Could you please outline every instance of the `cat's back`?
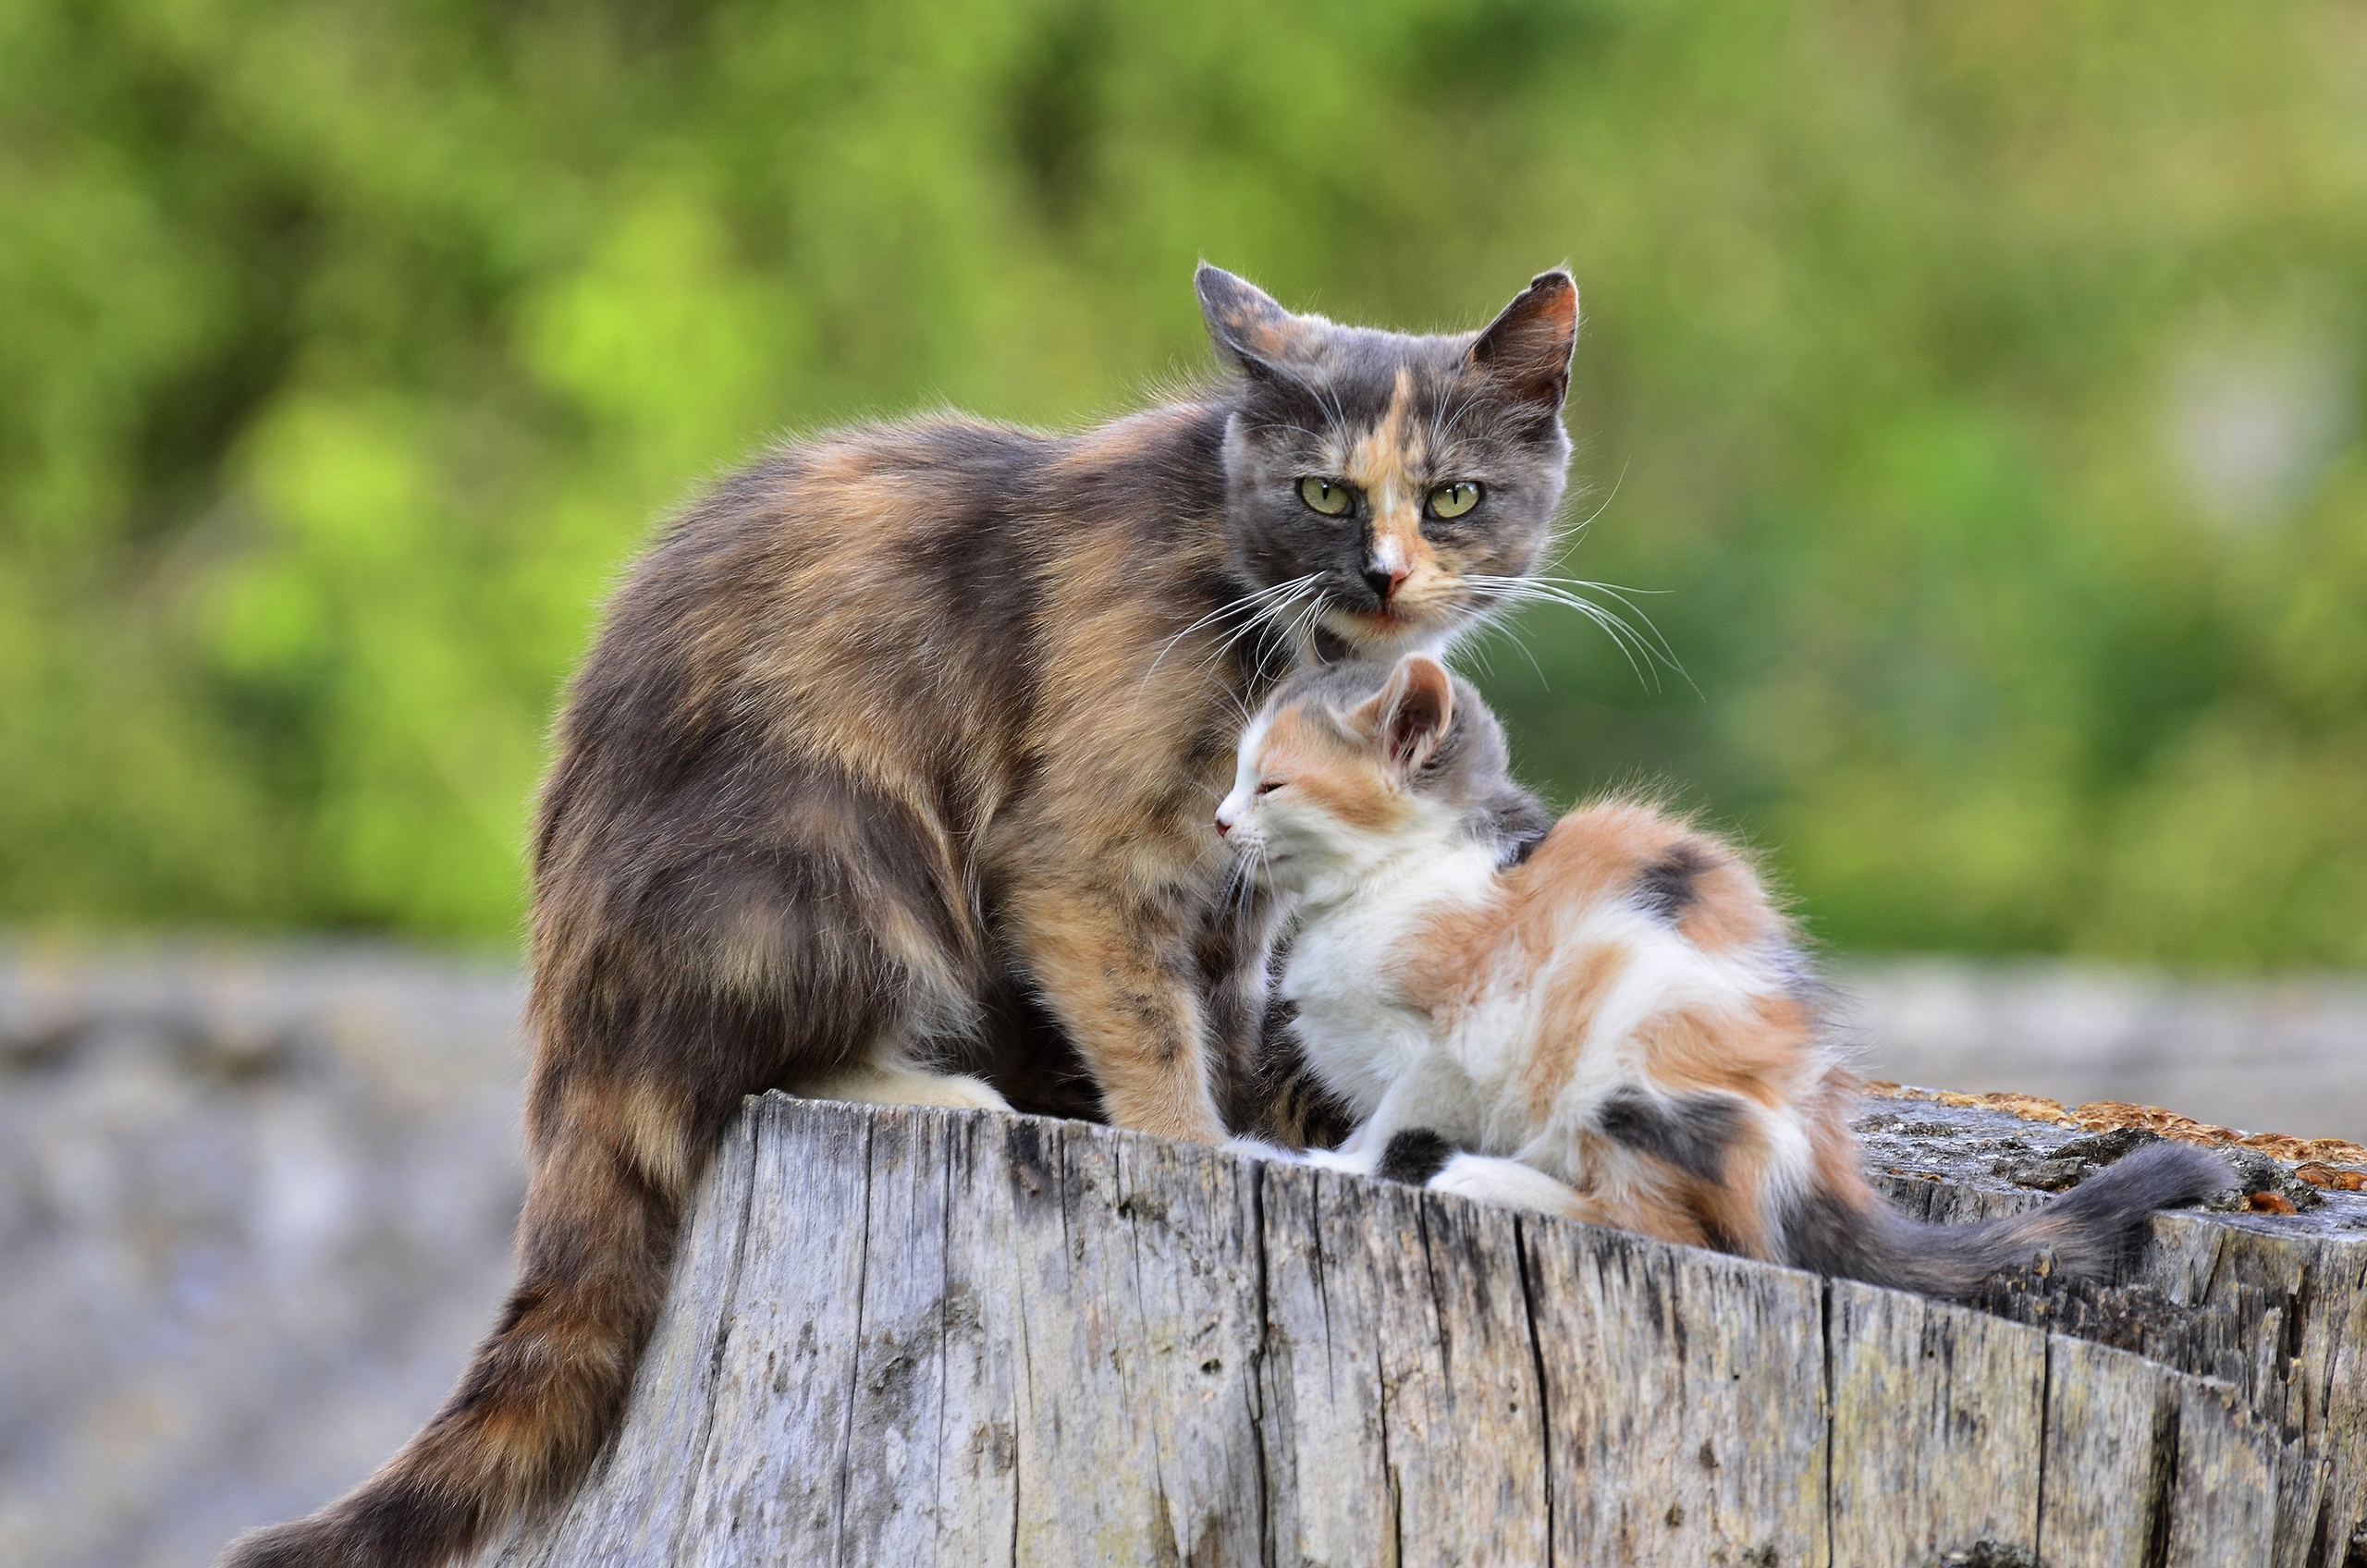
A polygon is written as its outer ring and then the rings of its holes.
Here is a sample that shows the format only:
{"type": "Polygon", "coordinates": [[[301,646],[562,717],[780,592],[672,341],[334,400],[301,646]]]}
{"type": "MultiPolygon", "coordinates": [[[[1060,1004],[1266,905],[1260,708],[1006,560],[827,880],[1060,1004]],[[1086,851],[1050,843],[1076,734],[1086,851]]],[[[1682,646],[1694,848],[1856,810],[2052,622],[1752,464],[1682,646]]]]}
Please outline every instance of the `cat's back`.
{"type": "MultiPolygon", "coordinates": [[[[1197,617],[1221,554],[1221,410],[1188,401],[1166,404],[1081,433],[1051,435],[960,416],[866,426],[781,445],[718,484],[678,516],[619,586],[560,723],[561,754],[546,787],[540,844],[548,849],[562,817],[595,824],[623,812],[671,811],[684,794],[752,788],[746,780],[816,765],[973,825],[996,809],[1044,739],[1044,716],[1110,711],[1106,694],[1165,619],[1197,617]],[[1084,693],[1064,691],[1079,669],[1096,679],[1084,693]]],[[[1106,721],[1062,743],[1091,746],[1106,721]]]]}
{"type": "Polygon", "coordinates": [[[754,650],[833,619],[830,610],[899,619],[931,603],[959,620],[989,617],[1015,569],[1030,563],[1021,525],[1037,476],[1077,440],[959,417],[852,428],[779,445],[713,487],[681,514],[633,570],[613,601],[602,653],[622,643],[664,647],[677,632],[725,648],[754,650]]]}
{"type": "Polygon", "coordinates": [[[959,416],[852,428],[781,445],[720,483],[683,511],[630,572],[610,603],[606,628],[577,684],[578,707],[654,686],[668,706],[694,708],[713,698],[744,702],[759,692],[791,705],[823,695],[869,707],[959,689],[968,700],[1009,700],[1054,602],[1111,590],[1158,593],[1141,568],[1163,555],[1161,535],[1221,505],[1210,461],[1222,428],[1197,404],[1162,406],[1083,433],[1054,435],[959,416]]]}
{"type": "Polygon", "coordinates": [[[1755,872],[1731,846],[1650,802],[1613,798],[1576,807],[1558,821],[1522,864],[1508,871],[1504,879],[1510,920],[1521,928],[1522,944],[1540,951],[1564,943],[1589,926],[1606,934],[1625,918],[1672,930],[1690,946],[1711,953],[1788,937],[1788,929],[1755,872]]]}

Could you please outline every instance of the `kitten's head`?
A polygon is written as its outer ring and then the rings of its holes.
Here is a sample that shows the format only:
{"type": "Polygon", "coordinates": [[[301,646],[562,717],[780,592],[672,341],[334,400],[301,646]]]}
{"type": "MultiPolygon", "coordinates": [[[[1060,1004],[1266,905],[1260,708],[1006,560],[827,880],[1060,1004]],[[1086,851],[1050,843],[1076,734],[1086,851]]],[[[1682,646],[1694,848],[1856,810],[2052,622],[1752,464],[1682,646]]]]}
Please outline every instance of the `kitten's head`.
{"type": "Polygon", "coordinates": [[[1293,314],[1246,281],[1203,263],[1195,282],[1213,341],[1244,381],[1225,437],[1230,549],[1237,570],[1270,595],[1266,614],[1274,625],[1322,632],[1351,655],[1383,658],[1438,646],[1450,632],[1502,602],[1487,579],[1523,576],[1537,565],[1563,495],[1570,445],[1560,420],[1579,317],[1576,285],[1563,270],[1543,273],[1478,333],[1423,337],[1339,325],[1317,315],[1293,314]]]}
{"type": "Polygon", "coordinates": [[[1427,655],[1416,654],[1390,665],[1363,661],[1309,667],[1288,680],[1245,729],[1239,743],[1235,781],[1216,813],[1216,827],[1270,885],[1294,892],[1352,880],[1401,855],[1479,843],[1502,864],[1525,853],[1550,824],[1542,805],[1511,779],[1502,728],[1474,689],[1427,655]]]}

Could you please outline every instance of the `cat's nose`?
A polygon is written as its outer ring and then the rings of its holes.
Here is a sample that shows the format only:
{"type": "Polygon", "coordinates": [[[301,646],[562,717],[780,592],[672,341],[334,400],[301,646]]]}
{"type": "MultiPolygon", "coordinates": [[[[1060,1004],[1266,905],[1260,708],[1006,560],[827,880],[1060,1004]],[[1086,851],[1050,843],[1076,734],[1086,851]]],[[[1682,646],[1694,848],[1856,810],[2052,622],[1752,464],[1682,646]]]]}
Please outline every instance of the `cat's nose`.
{"type": "Polygon", "coordinates": [[[1365,580],[1381,604],[1385,606],[1396,590],[1404,582],[1405,574],[1403,570],[1374,565],[1367,568],[1363,574],[1365,580]]]}
{"type": "Polygon", "coordinates": [[[1214,819],[1214,826],[1220,837],[1229,835],[1232,826],[1220,813],[1214,819]]]}

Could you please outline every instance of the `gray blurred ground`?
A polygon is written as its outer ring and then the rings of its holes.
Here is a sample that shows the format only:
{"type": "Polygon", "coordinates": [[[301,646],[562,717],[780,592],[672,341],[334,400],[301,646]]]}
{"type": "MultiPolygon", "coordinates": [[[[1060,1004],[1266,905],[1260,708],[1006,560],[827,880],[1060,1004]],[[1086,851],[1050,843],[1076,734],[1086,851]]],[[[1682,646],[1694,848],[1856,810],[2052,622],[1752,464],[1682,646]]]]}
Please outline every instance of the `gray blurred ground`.
{"type": "Polygon", "coordinates": [[[367,949],[183,950],[72,961],[19,951],[0,957],[0,1564],[203,1564],[235,1529],[309,1509],[352,1482],[401,1441],[448,1385],[506,1286],[508,1237],[523,1190],[517,1122],[523,1061],[512,1033],[521,992],[512,973],[367,949]]]}
{"type": "MultiPolygon", "coordinates": [[[[522,1189],[516,1127],[523,1060],[513,1032],[522,989],[510,971],[382,949],[281,947],[65,953],[0,949],[0,1563],[35,1568],[203,1563],[235,1529],[307,1510],[353,1482],[394,1449],[435,1405],[497,1305],[508,1277],[508,1235],[522,1189]]],[[[2245,1129],[2367,1139],[2367,982],[2204,986],[2040,965],[1991,969],[1916,962],[1845,970],[1846,1023],[1867,1072],[1935,1086],[2146,1101],[2245,1129]]]]}
{"type": "Polygon", "coordinates": [[[2072,1105],[2102,1099],[2161,1106],[2203,1121],[2246,1130],[2367,1142],[2367,979],[2329,977],[2248,983],[2172,982],[2153,975],[2044,962],[1981,966],[1926,959],[1835,969],[1835,1021],[1867,1076],[1970,1092],[2010,1091],[2041,1095],[2072,1105]]]}

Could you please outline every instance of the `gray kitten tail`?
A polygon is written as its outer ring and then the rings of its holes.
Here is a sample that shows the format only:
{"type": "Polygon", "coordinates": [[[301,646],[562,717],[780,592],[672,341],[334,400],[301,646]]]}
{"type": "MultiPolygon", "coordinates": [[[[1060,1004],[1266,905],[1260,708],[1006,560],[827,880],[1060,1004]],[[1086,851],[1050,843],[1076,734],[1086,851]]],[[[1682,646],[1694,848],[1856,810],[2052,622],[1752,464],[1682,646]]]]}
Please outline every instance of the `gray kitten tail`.
{"type": "Polygon", "coordinates": [[[2131,1153],[2061,1197],[2028,1213],[1972,1225],[1934,1224],[1908,1219],[1883,1205],[1859,1211],[1829,1193],[1804,1200],[1786,1219],[1785,1261],[1825,1274],[1955,1299],[1968,1298],[1992,1273],[2030,1263],[2041,1251],[2052,1252],[2060,1271],[2078,1278],[2108,1279],[2141,1250],[2150,1215],[2158,1209],[2185,1207],[2234,1183],[2233,1171],[2221,1158],[2193,1145],[2163,1143],[2131,1153]]]}

